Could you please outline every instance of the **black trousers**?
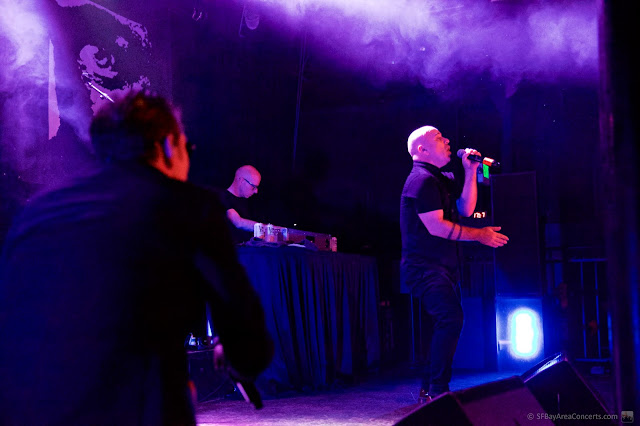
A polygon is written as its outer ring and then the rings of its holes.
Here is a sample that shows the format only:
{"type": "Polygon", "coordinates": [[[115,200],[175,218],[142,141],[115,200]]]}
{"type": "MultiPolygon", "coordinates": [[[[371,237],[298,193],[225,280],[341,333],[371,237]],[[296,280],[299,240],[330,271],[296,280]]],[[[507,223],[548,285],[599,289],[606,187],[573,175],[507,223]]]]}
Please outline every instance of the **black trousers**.
{"type": "Polygon", "coordinates": [[[422,379],[422,388],[429,391],[429,395],[436,395],[448,391],[452,373],[452,365],[454,356],[463,324],[463,313],[461,303],[460,289],[457,274],[440,267],[426,267],[420,271],[414,270],[407,274],[407,285],[411,288],[412,296],[421,298],[422,310],[428,315],[428,320],[423,322],[423,336],[430,336],[428,361],[422,379]]]}

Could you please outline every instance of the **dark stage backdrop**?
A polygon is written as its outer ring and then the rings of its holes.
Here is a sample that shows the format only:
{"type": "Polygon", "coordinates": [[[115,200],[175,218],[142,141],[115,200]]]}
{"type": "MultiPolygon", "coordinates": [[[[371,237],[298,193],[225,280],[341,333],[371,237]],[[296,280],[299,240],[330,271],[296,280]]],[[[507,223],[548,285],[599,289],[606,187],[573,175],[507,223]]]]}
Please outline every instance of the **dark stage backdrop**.
{"type": "MultiPolygon", "coordinates": [[[[173,24],[173,90],[175,100],[183,106],[189,134],[199,147],[193,165],[191,179],[208,185],[228,187],[236,167],[253,163],[264,175],[260,193],[251,199],[257,220],[337,235],[340,250],[399,257],[400,242],[398,224],[399,194],[412,163],[406,151],[406,138],[413,129],[425,124],[437,125],[452,141],[453,148],[473,147],[501,161],[506,172],[537,172],[541,227],[546,223],[561,224],[553,242],[569,245],[592,245],[600,243],[599,207],[594,193],[597,137],[597,88],[562,80],[553,84],[536,84],[523,81],[513,93],[486,74],[461,74],[447,86],[460,95],[452,99],[445,88],[435,92],[412,82],[375,83],[366,76],[333,64],[317,46],[322,42],[307,34],[296,140],[294,145],[298,80],[301,69],[301,46],[305,33],[281,29],[281,24],[262,15],[259,27],[254,32],[241,25],[242,4],[218,2],[210,8],[207,20],[196,22],[188,16],[176,16],[173,24]]],[[[461,173],[459,161],[454,158],[448,169],[461,173]]]]}
{"type": "MultiPolygon", "coordinates": [[[[500,160],[508,172],[536,171],[540,224],[561,224],[553,242],[564,245],[592,245],[600,242],[599,200],[594,196],[597,136],[597,88],[566,81],[549,84],[522,83],[510,92],[488,75],[462,72],[436,92],[422,87],[414,81],[376,82],[369,76],[337,65],[320,50],[323,41],[308,35],[303,68],[300,59],[303,31],[282,30],[282,23],[263,15],[256,31],[241,26],[242,6],[239,1],[196,2],[204,13],[194,14],[193,4],[169,1],[95,2],[77,7],[63,6],[71,1],[47,2],[46,25],[33,60],[39,78],[33,79],[21,68],[2,76],[16,84],[2,85],[2,221],[5,225],[28,197],[41,186],[55,183],[85,168],[90,156],[87,144],[79,135],[87,124],[98,94],[87,86],[89,80],[109,93],[143,84],[168,95],[182,108],[188,135],[198,145],[190,176],[194,182],[223,187],[229,186],[236,167],[253,163],[264,175],[260,193],[251,199],[257,220],[337,235],[339,250],[399,257],[398,196],[412,164],[406,150],[406,137],[415,127],[433,123],[451,138],[454,149],[470,146],[500,160]],[[61,123],[49,119],[52,98],[56,101],[61,123]],[[49,86],[50,63],[57,83],[52,96],[49,86]],[[302,71],[298,124],[296,128],[298,81],[302,71]],[[15,110],[27,121],[15,123],[15,110]]],[[[459,161],[454,158],[450,169],[460,173],[459,161]]],[[[3,41],[2,50],[12,49],[8,41],[3,41]]]]}

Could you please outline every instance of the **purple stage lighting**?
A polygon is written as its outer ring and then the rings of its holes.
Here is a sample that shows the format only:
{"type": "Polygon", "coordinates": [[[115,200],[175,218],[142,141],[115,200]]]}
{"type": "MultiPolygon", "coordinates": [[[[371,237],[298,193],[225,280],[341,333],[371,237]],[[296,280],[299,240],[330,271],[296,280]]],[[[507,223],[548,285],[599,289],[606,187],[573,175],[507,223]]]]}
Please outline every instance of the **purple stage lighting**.
{"type": "Polygon", "coordinates": [[[328,54],[347,65],[362,70],[373,69],[376,78],[411,79],[433,88],[446,87],[448,82],[462,72],[488,72],[514,90],[522,79],[550,82],[565,79],[577,80],[594,85],[597,80],[597,24],[595,3],[577,2],[557,4],[520,2],[508,5],[488,1],[481,2],[404,0],[256,0],[249,3],[273,20],[311,33],[328,54]]]}

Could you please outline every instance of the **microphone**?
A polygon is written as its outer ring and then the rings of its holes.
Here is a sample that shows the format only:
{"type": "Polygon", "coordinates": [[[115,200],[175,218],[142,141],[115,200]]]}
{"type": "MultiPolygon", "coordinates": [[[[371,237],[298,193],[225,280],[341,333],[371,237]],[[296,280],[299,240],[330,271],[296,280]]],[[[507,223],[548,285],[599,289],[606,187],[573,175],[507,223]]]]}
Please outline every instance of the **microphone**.
{"type": "MultiPolygon", "coordinates": [[[[493,159],[486,157],[482,157],[478,155],[470,154],[468,157],[469,160],[481,163],[488,166],[493,167],[499,168],[501,164],[497,161],[493,159]]],[[[457,156],[462,159],[466,152],[464,149],[459,149],[457,152],[457,156]]]]}
{"type": "MultiPolygon", "coordinates": [[[[105,98],[111,102],[111,103],[115,103],[113,99],[106,93],[95,86],[91,80],[90,80],[85,84],[87,84],[97,92],[98,92],[100,99],[105,99],[105,98]]],[[[83,77],[90,78],[90,77],[89,73],[83,71],[82,75],[83,77]]]]}

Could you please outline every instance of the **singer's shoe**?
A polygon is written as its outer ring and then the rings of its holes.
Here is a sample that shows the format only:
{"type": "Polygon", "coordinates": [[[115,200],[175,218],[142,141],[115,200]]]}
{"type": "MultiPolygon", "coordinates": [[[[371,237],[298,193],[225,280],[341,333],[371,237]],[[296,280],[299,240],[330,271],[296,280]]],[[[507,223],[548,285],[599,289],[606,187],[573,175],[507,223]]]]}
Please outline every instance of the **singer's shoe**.
{"type": "Polygon", "coordinates": [[[431,401],[433,399],[432,398],[427,391],[423,388],[420,391],[418,401],[421,404],[425,404],[431,401]]]}

